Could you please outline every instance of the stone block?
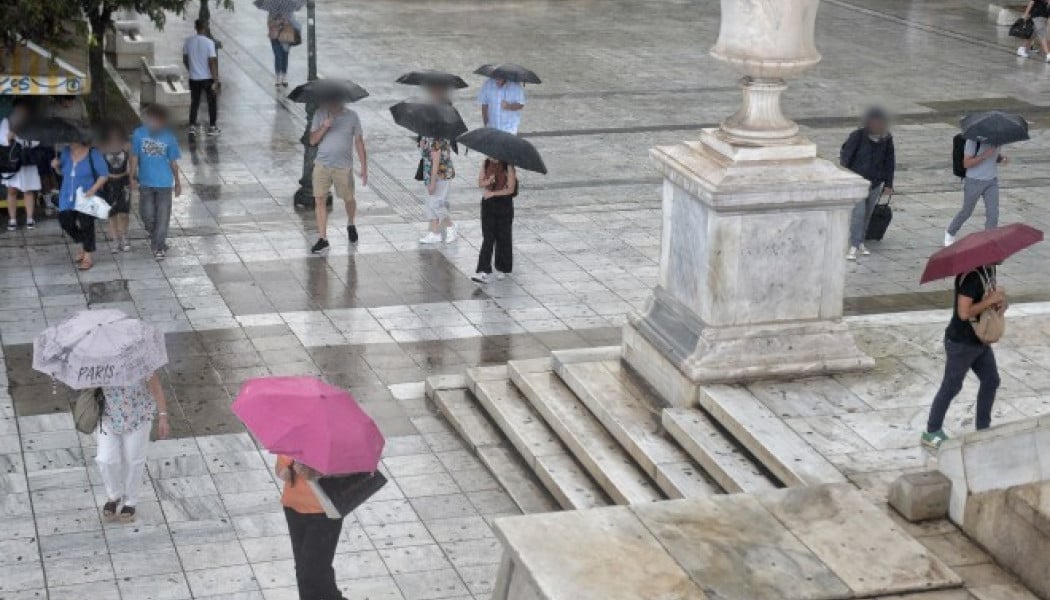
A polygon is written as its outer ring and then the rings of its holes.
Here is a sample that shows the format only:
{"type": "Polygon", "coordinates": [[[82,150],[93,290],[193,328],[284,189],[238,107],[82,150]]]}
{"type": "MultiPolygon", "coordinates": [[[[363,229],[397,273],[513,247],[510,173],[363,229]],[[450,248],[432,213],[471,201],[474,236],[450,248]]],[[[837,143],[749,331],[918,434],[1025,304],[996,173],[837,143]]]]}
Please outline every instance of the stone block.
{"type": "Polygon", "coordinates": [[[948,511],[952,484],[950,478],[938,471],[903,474],[895,480],[889,490],[888,503],[910,522],[944,518],[948,511]]]}

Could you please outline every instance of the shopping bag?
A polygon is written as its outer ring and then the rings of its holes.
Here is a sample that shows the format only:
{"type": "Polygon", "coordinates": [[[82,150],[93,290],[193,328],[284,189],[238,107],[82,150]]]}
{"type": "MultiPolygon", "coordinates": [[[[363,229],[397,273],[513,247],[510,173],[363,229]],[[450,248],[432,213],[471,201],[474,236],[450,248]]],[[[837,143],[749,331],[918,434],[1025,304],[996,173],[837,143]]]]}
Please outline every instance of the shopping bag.
{"type": "Polygon", "coordinates": [[[110,205],[103,199],[96,195],[90,196],[86,196],[81,188],[77,188],[75,195],[75,199],[74,210],[103,220],[107,219],[110,211],[110,205]]]}

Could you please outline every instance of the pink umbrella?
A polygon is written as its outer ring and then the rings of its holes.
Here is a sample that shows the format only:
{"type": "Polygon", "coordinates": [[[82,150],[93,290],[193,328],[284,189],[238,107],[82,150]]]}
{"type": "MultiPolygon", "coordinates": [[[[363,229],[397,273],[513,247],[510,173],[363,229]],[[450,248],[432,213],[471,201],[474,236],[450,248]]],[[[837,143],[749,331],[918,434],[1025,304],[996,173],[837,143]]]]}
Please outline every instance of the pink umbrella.
{"type": "Polygon", "coordinates": [[[362,410],[349,392],[332,386],[316,378],[301,377],[267,377],[250,379],[244,383],[232,407],[233,411],[269,451],[288,456],[327,475],[372,472],[376,470],[385,441],[374,421],[362,410]]]}

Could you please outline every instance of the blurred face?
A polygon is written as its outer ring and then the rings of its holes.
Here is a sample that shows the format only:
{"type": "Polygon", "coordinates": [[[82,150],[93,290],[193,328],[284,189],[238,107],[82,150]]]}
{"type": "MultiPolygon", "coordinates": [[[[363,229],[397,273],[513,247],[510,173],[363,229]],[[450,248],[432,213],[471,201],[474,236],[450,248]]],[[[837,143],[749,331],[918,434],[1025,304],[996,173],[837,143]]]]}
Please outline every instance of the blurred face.
{"type": "Polygon", "coordinates": [[[497,78],[495,79],[497,86],[501,87],[505,85],[506,81],[505,79],[501,79],[497,78]]]}
{"type": "Polygon", "coordinates": [[[873,134],[877,135],[881,135],[885,133],[887,128],[887,124],[885,120],[881,119],[872,119],[868,121],[868,130],[873,134]]]}
{"type": "Polygon", "coordinates": [[[341,112],[345,105],[341,102],[332,102],[327,104],[323,107],[330,113],[334,113],[341,112]]]}
{"type": "Polygon", "coordinates": [[[164,128],[166,121],[162,118],[155,115],[147,115],[143,121],[147,128],[151,131],[158,131],[164,128]]]}
{"type": "Polygon", "coordinates": [[[23,105],[16,105],[12,110],[10,114],[10,120],[14,123],[19,123],[24,120],[28,113],[27,108],[23,105]]]}
{"type": "Polygon", "coordinates": [[[447,91],[444,87],[440,86],[428,86],[426,89],[431,98],[438,100],[444,99],[447,95],[447,91]]]}

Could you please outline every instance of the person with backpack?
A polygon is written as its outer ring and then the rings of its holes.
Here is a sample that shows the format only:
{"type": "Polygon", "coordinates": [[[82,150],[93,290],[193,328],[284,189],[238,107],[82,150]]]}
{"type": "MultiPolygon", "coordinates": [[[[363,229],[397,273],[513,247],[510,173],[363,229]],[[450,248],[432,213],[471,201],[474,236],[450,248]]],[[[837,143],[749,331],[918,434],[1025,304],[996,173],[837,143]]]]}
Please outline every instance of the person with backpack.
{"type": "Polygon", "coordinates": [[[946,361],[943,379],[931,405],[926,429],[921,436],[921,444],[935,449],[948,438],[943,429],[943,421],[951,403],[961,390],[967,373],[972,370],[979,380],[975,413],[975,424],[977,431],[990,427],[991,413],[1000,379],[992,346],[979,338],[974,324],[987,309],[1006,311],[1007,300],[1005,289],[995,284],[995,265],[988,265],[955,277],[953,312],[944,337],[946,361]]]}
{"type": "Polygon", "coordinates": [[[101,152],[90,144],[85,137],[80,140],[71,143],[63,149],[59,157],[53,161],[52,165],[63,177],[59,195],[58,218],[61,227],[75,242],[81,245],[75,259],[79,269],[83,271],[91,269],[93,265],[92,254],[95,250],[95,217],[75,210],[77,190],[81,190],[85,197],[96,196],[106,183],[108,175],[108,166],[101,152]]]}
{"type": "Polygon", "coordinates": [[[476,283],[485,284],[495,265],[497,279],[502,281],[513,268],[512,238],[514,211],[514,199],[518,190],[518,183],[514,166],[502,161],[486,158],[479,175],[478,184],[483,191],[481,211],[482,240],[476,272],[471,278],[476,283]]]}
{"type": "Polygon", "coordinates": [[[955,137],[953,155],[953,170],[956,175],[963,177],[963,205],[948,226],[944,235],[944,246],[949,246],[954,243],[956,235],[972,214],[978,200],[983,199],[986,213],[985,230],[998,227],[999,206],[998,166],[1008,164],[1008,157],[1000,153],[1000,147],[979,141],[971,140],[963,140],[961,134],[955,137]]]}
{"type": "Polygon", "coordinates": [[[43,187],[37,165],[33,160],[33,153],[39,146],[38,142],[23,139],[16,134],[16,129],[29,118],[29,111],[25,103],[16,100],[9,116],[0,121],[0,147],[6,154],[3,158],[5,162],[10,162],[13,168],[16,164],[18,169],[5,173],[0,173],[0,183],[7,188],[6,198],[8,218],[7,231],[17,230],[17,203],[18,193],[22,192],[26,214],[26,230],[35,230],[34,210],[37,195],[43,187]]]}
{"type": "Polygon", "coordinates": [[[892,194],[895,169],[895,150],[892,136],[889,131],[889,120],[886,112],[878,108],[871,108],[865,114],[862,126],[851,133],[840,149],[840,165],[865,178],[869,183],[869,192],[865,199],[857,202],[852,211],[850,223],[850,247],[847,256],[847,260],[856,260],[858,252],[864,255],[870,254],[864,243],[869,224],[879,198],[884,194],[892,194]]]}
{"type": "Polygon", "coordinates": [[[1047,29],[1048,17],[1050,17],[1050,3],[1046,0],[1029,0],[1022,18],[1032,20],[1033,30],[1032,37],[1024,42],[1017,50],[1017,55],[1026,58],[1029,56],[1029,49],[1033,42],[1038,40],[1043,50],[1046,62],[1050,62],[1050,43],[1047,38],[1047,29]]]}

